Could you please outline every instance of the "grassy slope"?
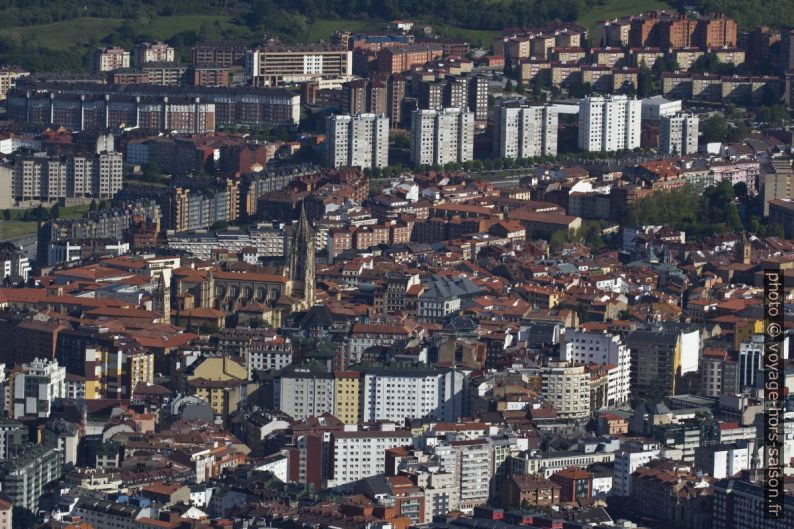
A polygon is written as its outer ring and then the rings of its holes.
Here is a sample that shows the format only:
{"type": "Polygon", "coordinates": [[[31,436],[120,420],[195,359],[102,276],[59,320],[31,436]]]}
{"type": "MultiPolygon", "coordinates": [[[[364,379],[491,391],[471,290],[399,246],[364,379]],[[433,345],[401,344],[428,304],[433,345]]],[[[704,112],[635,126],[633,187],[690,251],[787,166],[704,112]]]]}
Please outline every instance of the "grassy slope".
{"type": "Polygon", "coordinates": [[[671,7],[669,3],[659,0],[605,0],[605,5],[584,11],[579,17],[578,22],[588,27],[591,35],[595,33],[596,22],[603,20],[659,9],[670,9],[671,7]]]}
{"type": "Polygon", "coordinates": [[[27,222],[14,220],[10,221],[0,220],[0,241],[18,237],[25,235],[29,235],[37,232],[37,221],[29,221],[27,222]]]}
{"type": "MultiPolygon", "coordinates": [[[[92,37],[99,41],[122,25],[123,20],[112,18],[80,18],[71,20],[19,28],[8,28],[0,31],[0,38],[4,37],[22,41],[29,40],[47,48],[56,49],[66,45],[66,47],[79,46],[86,46],[92,37]]],[[[144,32],[157,39],[166,39],[180,32],[191,30],[198,31],[202,24],[206,22],[213,23],[218,20],[222,27],[230,25],[230,17],[209,15],[187,15],[183,16],[163,17],[156,18],[144,28],[144,32]]]]}

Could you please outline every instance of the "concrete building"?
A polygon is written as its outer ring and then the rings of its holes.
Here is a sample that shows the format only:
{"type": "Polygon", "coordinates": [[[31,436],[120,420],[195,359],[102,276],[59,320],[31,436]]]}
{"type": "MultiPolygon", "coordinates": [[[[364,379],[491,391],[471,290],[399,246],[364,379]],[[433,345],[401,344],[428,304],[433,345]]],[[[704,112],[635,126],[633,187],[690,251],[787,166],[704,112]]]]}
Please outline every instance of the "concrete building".
{"type": "Polygon", "coordinates": [[[0,487],[5,495],[9,498],[14,507],[22,507],[37,513],[46,485],[62,477],[63,453],[59,450],[41,445],[35,445],[31,444],[19,452],[16,457],[0,462],[0,487]]]}
{"type": "Polygon", "coordinates": [[[95,73],[107,72],[124,68],[129,68],[131,56],[130,52],[118,47],[110,47],[106,48],[97,48],[94,53],[93,60],[93,68],[95,73]]]}
{"type": "Polygon", "coordinates": [[[546,367],[541,370],[541,396],[553,404],[557,412],[558,417],[565,419],[584,420],[590,416],[590,374],[586,371],[584,366],[571,366],[563,365],[546,367]]]}
{"type": "Polygon", "coordinates": [[[682,111],[682,102],[679,100],[669,100],[660,95],[649,97],[641,100],[641,116],[643,121],[657,121],[666,116],[672,116],[682,111]]]}
{"type": "Polygon", "coordinates": [[[774,199],[768,203],[769,213],[768,218],[771,225],[778,225],[782,226],[785,238],[794,238],[794,200],[774,199]]]}
{"type": "Polygon", "coordinates": [[[411,444],[412,438],[410,431],[394,430],[394,425],[386,423],[381,425],[381,430],[373,430],[359,431],[357,425],[346,425],[344,431],[331,433],[330,454],[330,478],[327,483],[328,487],[348,491],[355,482],[368,477],[384,474],[386,467],[386,450],[411,444]]]}
{"type": "Polygon", "coordinates": [[[329,116],[326,121],[328,166],[333,167],[339,167],[348,166],[366,169],[375,167],[379,168],[388,166],[389,130],[389,118],[384,115],[364,113],[353,115],[339,115],[329,116]]]}
{"type": "Polygon", "coordinates": [[[714,484],[713,513],[713,529],[783,529],[790,526],[790,522],[794,517],[794,503],[789,495],[781,502],[784,506],[780,517],[775,519],[764,517],[766,492],[762,482],[752,483],[738,479],[726,478],[714,484]]]}
{"type": "Polygon", "coordinates": [[[631,496],[631,475],[638,468],[659,457],[661,448],[658,444],[650,443],[641,444],[634,443],[617,452],[614,458],[614,470],[613,491],[616,496],[631,496]]]}
{"type": "Polygon", "coordinates": [[[474,127],[474,113],[454,108],[447,108],[440,110],[417,110],[412,113],[411,134],[411,159],[414,164],[419,166],[423,165],[442,166],[452,162],[465,162],[473,159],[474,127]]]}
{"type": "Polygon", "coordinates": [[[453,369],[368,369],[362,375],[361,397],[362,405],[362,417],[364,421],[388,420],[401,423],[407,419],[416,418],[429,418],[445,421],[455,421],[462,415],[464,374],[453,369]]]}
{"type": "Polygon", "coordinates": [[[342,48],[326,45],[310,44],[312,45],[278,45],[268,46],[247,51],[245,58],[246,74],[255,86],[275,86],[287,83],[302,82],[319,78],[351,78],[353,69],[352,51],[342,48]]]}
{"type": "Polygon", "coordinates": [[[493,139],[493,151],[495,156],[507,158],[528,158],[542,156],[557,156],[558,114],[553,106],[545,105],[529,105],[524,102],[516,101],[504,101],[494,112],[493,139]]]}
{"type": "Polygon", "coordinates": [[[274,390],[274,403],[276,408],[297,420],[312,416],[319,416],[325,413],[333,413],[335,392],[333,375],[324,371],[315,365],[303,366],[292,365],[284,369],[276,379],[274,390]]]}
{"type": "Polygon", "coordinates": [[[72,156],[61,158],[46,156],[43,152],[32,156],[20,157],[15,160],[12,185],[14,199],[18,202],[38,201],[50,202],[65,198],[111,198],[122,188],[123,168],[123,154],[115,152],[105,152],[91,156],[72,156]]]}
{"type": "Polygon", "coordinates": [[[361,385],[360,374],[358,371],[336,371],[334,374],[334,416],[346,424],[357,424],[360,420],[361,411],[360,400],[361,385]]]}
{"type": "Polygon", "coordinates": [[[455,453],[455,472],[458,488],[458,509],[465,513],[472,513],[475,507],[486,504],[489,498],[491,471],[491,453],[487,440],[474,440],[454,441],[450,443],[455,453]]]}
{"type": "Polygon", "coordinates": [[[607,96],[590,96],[580,101],[579,108],[579,121],[578,144],[579,148],[588,151],[606,151],[629,150],[640,147],[641,117],[641,100],[631,99],[624,95],[609,95],[607,96]]]}
{"type": "Polygon", "coordinates": [[[142,68],[144,64],[149,63],[174,62],[175,58],[175,51],[173,47],[163,42],[158,41],[153,43],[145,42],[137,44],[133,50],[133,63],[135,67],[142,68]]]}
{"type": "Polygon", "coordinates": [[[591,332],[572,329],[568,329],[563,336],[564,340],[560,348],[560,360],[577,364],[593,364],[618,366],[619,375],[617,382],[617,387],[608,387],[608,405],[613,406],[626,403],[630,395],[630,379],[631,357],[630,351],[622,341],[619,335],[615,335],[604,332],[591,332]]]}
{"type": "Polygon", "coordinates": [[[760,186],[762,191],[764,207],[764,216],[769,216],[769,203],[773,200],[777,199],[790,200],[794,199],[794,169],[792,169],[792,160],[788,158],[771,159],[769,170],[762,172],[761,177],[760,186]]]}
{"type": "Polygon", "coordinates": [[[28,438],[28,431],[26,426],[19,422],[11,419],[4,418],[0,418],[0,460],[7,460],[16,457],[16,454],[27,444],[28,438]]]}
{"type": "Polygon", "coordinates": [[[13,418],[31,416],[44,418],[49,417],[52,404],[55,399],[66,397],[65,367],[59,366],[57,360],[37,359],[21,366],[22,371],[13,380],[13,418]]]}
{"type": "Polygon", "coordinates": [[[699,119],[696,115],[690,114],[676,114],[661,117],[660,122],[660,139],[659,152],[663,154],[674,155],[685,155],[697,153],[698,148],[699,124],[699,119]]]}

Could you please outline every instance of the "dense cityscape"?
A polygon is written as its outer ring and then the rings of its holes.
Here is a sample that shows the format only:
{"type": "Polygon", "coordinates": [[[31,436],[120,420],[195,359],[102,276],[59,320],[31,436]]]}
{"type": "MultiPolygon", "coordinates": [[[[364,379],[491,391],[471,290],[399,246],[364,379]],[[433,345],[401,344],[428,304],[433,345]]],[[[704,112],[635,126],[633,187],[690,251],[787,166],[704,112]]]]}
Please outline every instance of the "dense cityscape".
{"type": "Polygon", "coordinates": [[[0,529],[793,529],[794,515],[794,366],[788,356],[794,320],[794,25],[783,12],[775,24],[760,26],[758,13],[732,11],[738,2],[651,3],[578,0],[509,2],[339,3],[197,0],[152,2],[145,18],[139,0],[41,3],[10,0],[0,6],[0,163],[0,529]],[[116,20],[105,38],[85,35],[92,20],[116,20]],[[43,33],[76,42],[48,51],[43,33]],[[175,29],[186,19],[202,22],[194,31],[175,29]]]}

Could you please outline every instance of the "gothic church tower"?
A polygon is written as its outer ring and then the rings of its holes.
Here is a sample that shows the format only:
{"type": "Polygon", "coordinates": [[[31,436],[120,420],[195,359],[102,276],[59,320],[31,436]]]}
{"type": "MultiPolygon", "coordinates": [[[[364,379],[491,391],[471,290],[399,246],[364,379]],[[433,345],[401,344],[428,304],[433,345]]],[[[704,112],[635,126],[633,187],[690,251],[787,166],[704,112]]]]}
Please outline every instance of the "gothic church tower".
{"type": "Polygon", "coordinates": [[[315,293],[315,246],[314,231],[310,226],[306,216],[305,207],[302,201],[299,223],[293,234],[290,246],[289,261],[289,278],[292,285],[291,296],[303,300],[303,305],[307,308],[313,306],[315,293]]]}

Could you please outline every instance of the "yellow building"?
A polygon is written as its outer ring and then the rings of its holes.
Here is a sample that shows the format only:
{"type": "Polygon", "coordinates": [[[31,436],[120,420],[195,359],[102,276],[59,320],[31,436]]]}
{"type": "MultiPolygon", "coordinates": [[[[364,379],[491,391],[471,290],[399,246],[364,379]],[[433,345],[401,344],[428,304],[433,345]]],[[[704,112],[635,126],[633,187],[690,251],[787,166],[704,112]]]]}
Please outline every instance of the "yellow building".
{"type": "Polygon", "coordinates": [[[225,417],[237,410],[238,405],[257,388],[257,384],[248,382],[248,375],[246,367],[228,357],[213,357],[206,359],[186,374],[186,381],[187,385],[197,397],[201,398],[210,404],[216,414],[225,417]]]}
{"type": "Polygon", "coordinates": [[[154,355],[150,352],[144,351],[133,353],[128,355],[126,359],[125,374],[125,381],[128,381],[127,389],[130,396],[138,384],[150,385],[154,383],[154,355]]]}
{"type": "Polygon", "coordinates": [[[759,334],[763,333],[763,320],[752,320],[740,323],[737,323],[734,329],[733,349],[739,351],[741,343],[750,339],[755,334],[759,334]]]}
{"type": "Polygon", "coordinates": [[[360,374],[356,371],[335,371],[334,396],[334,415],[345,424],[354,424],[359,421],[360,409],[360,374]]]}

